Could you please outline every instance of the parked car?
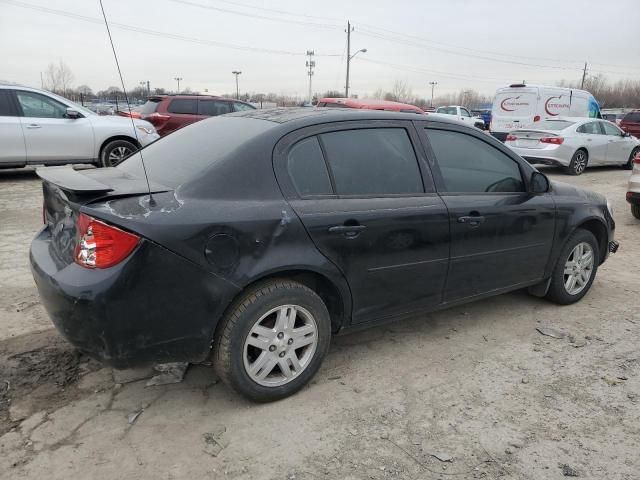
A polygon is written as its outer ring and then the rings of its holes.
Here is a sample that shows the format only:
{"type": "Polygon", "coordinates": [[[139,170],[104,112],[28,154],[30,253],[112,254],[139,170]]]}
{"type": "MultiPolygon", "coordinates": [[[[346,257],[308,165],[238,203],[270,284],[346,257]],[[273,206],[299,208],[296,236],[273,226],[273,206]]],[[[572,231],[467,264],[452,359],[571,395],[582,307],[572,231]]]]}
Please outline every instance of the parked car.
{"type": "Polygon", "coordinates": [[[145,121],[115,116],[101,116],[64,98],[49,92],[29,87],[0,85],[0,164],[0,168],[15,168],[33,164],[40,165],[78,164],[85,163],[106,166],[116,165],[132,153],[159,138],[154,126],[145,121]]]}
{"type": "Polygon", "coordinates": [[[602,119],[612,122],[619,126],[622,120],[626,114],[624,113],[606,113],[603,112],[601,113],[602,119]]]}
{"type": "Polygon", "coordinates": [[[435,113],[443,114],[447,115],[451,115],[457,118],[465,123],[467,123],[481,129],[485,129],[485,124],[482,118],[478,116],[472,116],[468,109],[462,106],[451,105],[453,106],[442,106],[437,108],[435,113]]]}
{"type": "Polygon", "coordinates": [[[484,123],[484,129],[488,131],[491,121],[491,110],[489,109],[482,109],[478,110],[473,110],[471,111],[472,115],[476,116],[482,119],[484,123]]]}
{"type": "Polygon", "coordinates": [[[339,108],[366,109],[373,110],[379,110],[400,112],[407,113],[416,113],[421,114],[425,112],[418,107],[413,105],[398,102],[374,99],[333,98],[322,98],[317,103],[316,107],[339,108]]]}
{"type": "Polygon", "coordinates": [[[253,105],[240,101],[216,96],[204,95],[158,95],[150,96],[145,104],[138,110],[142,119],[147,120],[155,126],[160,136],[164,136],[181,128],[209,117],[235,112],[256,109],[253,105]]]}
{"type": "Polygon", "coordinates": [[[490,127],[491,134],[503,142],[510,131],[518,129],[539,128],[535,124],[543,120],[564,117],[601,118],[600,107],[594,97],[587,91],[569,88],[526,84],[522,83],[500,88],[496,91],[492,108],[492,119],[490,127]]]}
{"type": "Polygon", "coordinates": [[[543,120],[537,123],[535,128],[513,130],[506,138],[506,145],[532,164],[554,165],[564,167],[566,172],[572,175],[581,175],[588,166],[620,165],[630,169],[635,155],[640,151],[640,141],[624,132],[613,123],[603,120],[579,118],[565,118],[553,120],[543,120]]]}
{"type": "Polygon", "coordinates": [[[363,110],[293,108],[250,111],[207,119],[164,138],[114,168],[76,171],[69,168],[42,169],[45,226],[31,243],[30,262],[42,302],[60,333],[81,350],[117,368],[167,361],[202,362],[210,356],[220,377],[244,396],[259,402],[287,397],[309,383],[327,353],[332,333],[354,330],[522,288],[562,305],[578,301],[589,291],[599,266],[617,246],[614,237],[615,224],[606,197],[573,186],[552,182],[500,142],[474,128],[440,115],[430,116],[363,110]]]}
{"type": "Polygon", "coordinates": [[[620,128],[624,131],[633,136],[640,139],[640,110],[636,110],[626,114],[620,122],[620,128]]]}
{"type": "Polygon", "coordinates": [[[631,213],[636,219],[640,219],[640,151],[634,157],[632,174],[629,180],[626,198],[627,202],[631,204],[631,213]]]}

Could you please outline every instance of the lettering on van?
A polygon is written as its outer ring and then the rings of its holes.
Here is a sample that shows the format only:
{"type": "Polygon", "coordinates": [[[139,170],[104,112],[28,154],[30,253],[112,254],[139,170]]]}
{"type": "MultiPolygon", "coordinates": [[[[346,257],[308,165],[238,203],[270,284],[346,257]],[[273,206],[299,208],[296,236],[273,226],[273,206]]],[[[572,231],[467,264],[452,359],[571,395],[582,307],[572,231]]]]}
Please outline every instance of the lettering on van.
{"type": "Polygon", "coordinates": [[[562,95],[559,96],[551,97],[546,100],[544,108],[546,113],[551,116],[557,116],[560,114],[552,112],[550,109],[558,110],[561,109],[570,109],[570,103],[562,103],[560,99],[564,96],[562,95]]]}
{"type": "Polygon", "coordinates": [[[509,97],[504,99],[500,104],[501,109],[505,111],[510,112],[516,111],[519,107],[526,106],[530,106],[529,102],[523,101],[519,101],[520,95],[516,97],[509,97]]]}

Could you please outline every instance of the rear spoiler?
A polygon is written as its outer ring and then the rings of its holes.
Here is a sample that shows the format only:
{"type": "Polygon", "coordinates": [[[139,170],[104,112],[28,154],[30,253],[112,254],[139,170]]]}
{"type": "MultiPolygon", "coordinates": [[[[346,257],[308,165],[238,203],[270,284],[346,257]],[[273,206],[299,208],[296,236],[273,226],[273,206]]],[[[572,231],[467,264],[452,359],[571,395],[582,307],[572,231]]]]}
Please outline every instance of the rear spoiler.
{"type": "Polygon", "coordinates": [[[36,173],[39,177],[46,181],[56,185],[62,189],[76,194],[89,193],[104,193],[113,191],[113,188],[91,178],[72,168],[67,166],[61,167],[51,167],[37,168],[36,173]]]}
{"type": "Polygon", "coordinates": [[[130,174],[120,169],[114,167],[76,170],[69,166],[47,167],[37,169],[36,174],[43,180],[56,185],[63,190],[76,195],[99,194],[107,194],[121,196],[163,192],[173,189],[156,183],[147,184],[145,179],[130,174]]]}

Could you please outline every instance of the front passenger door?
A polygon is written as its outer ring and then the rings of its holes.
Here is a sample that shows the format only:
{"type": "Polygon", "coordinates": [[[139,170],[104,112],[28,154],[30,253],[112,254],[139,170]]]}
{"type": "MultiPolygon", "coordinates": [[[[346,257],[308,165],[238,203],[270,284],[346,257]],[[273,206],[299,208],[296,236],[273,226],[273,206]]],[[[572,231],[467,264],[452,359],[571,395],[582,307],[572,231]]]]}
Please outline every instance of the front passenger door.
{"type": "Polygon", "coordinates": [[[530,174],[531,168],[522,165],[480,133],[473,134],[465,130],[432,128],[424,128],[425,138],[435,160],[434,174],[438,190],[448,209],[450,217],[451,241],[450,267],[444,294],[444,303],[475,297],[486,293],[528,285],[543,279],[552,244],[555,228],[555,202],[550,194],[534,194],[527,191],[527,181],[522,172],[530,174]]]}

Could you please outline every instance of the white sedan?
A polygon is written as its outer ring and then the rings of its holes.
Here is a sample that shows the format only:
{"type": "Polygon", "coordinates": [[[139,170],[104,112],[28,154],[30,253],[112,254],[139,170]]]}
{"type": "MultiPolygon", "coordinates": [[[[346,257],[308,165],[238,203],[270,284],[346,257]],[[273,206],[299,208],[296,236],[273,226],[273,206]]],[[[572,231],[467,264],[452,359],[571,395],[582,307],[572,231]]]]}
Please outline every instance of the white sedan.
{"type": "Polygon", "coordinates": [[[640,150],[640,140],[624,132],[613,123],[603,120],[591,118],[562,118],[543,120],[534,124],[535,126],[512,131],[507,136],[505,144],[530,163],[537,164],[563,166],[570,175],[581,175],[588,166],[619,165],[629,169],[633,166],[633,158],[640,150]]]}
{"type": "Polygon", "coordinates": [[[0,85],[0,164],[0,168],[12,168],[35,164],[40,165],[55,165],[85,163],[90,163],[102,166],[115,166],[132,153],[159,138],[154,126],[147,121],[118,116],[100,116],[55,94],[34,88],[12,85],[0,85]]]}

